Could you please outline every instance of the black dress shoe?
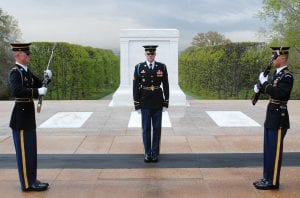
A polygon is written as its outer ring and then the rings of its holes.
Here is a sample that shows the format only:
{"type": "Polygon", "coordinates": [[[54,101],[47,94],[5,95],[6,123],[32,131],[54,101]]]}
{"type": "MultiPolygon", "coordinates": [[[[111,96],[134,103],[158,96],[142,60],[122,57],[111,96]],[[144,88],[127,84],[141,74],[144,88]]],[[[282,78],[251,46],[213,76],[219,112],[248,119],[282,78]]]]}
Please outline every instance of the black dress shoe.
{"type": "Polygon", "coordinates": [[[45,182],[42,182],[38,180],[37,179],[35,183],[42,184],[49,186],[49,184],[45,182]]]}
{"type": "Polygon", "coordinates": [[[151,161],[151,157],[149,155],[145,155],[144,162],[146,163],[150,163],[151,161]]]}
{"type": "Polygon", "coordinates": [[[254,182],[253,181],[253,185],[255,185],[260,182],[265,181],[267,180],[264,178],[263,178],[258,180],[254,182]]]}
{"type": "Polygon", "coordinates": [[[273,185],[273,183],[269,181],[265,180],[258,182],[255,184],[254,185],[256,189],[263,190],[268,190],[279,189],[279,185],[273,185]]]}
{"type": "Polygon", "coordinates": [[[44,191],[48,189],[49,185],[48,183],[43,183],[39,181],[37,181],[31,185],[30,186],[29,188],[25,189],[22,190],[26,192],[31,191],[44,191]]]}
{"type": "Polygon", "coordinates": [[[157,163],[158,161],[158,156],[154,155],[153,157],[152,155],[152,161],[153,163],[157,163]]]}

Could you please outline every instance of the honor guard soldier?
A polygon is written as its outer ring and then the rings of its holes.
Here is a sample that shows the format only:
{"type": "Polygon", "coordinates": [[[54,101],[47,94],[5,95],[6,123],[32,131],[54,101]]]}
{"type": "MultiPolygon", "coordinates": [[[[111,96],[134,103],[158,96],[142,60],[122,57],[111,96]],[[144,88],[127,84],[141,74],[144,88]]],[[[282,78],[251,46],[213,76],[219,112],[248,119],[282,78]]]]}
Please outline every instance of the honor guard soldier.
{"type": "Polygon", "coordinates": [[[263,93],[270,95],[270,98],[266,113],[266,118],[264,124],[264,157],[263,178],[253,183],[255,188],[263,190],[275,189],[279,189],[280,181],[280,172],[282,159],[283,147],[283,141],[287,131],[290,127],[288,110],[287,107],[287,103],[290,98],[291,93],[294,79],[292,74],[289,70],[287,64],[289,51],[289,47],[271,47],[276,58],[274,59],[272,64],[276,69],[273,77],[271,82],[268,82],[268,76],[264,77],[263,72],[259,75],[259,79],[261,86],[259,89],[256,84],[253,89],[257,94],[260,90],[263,93]]]}
{"type": "MultiPolygon", "coordinates": [[[[18,170],[19,177],[22,191],[42,191],[47,189],[49,185],[48,183],[43,183],[37,180],[37,147],[36,126],[34,102],[33,103],[34,98],[45,95],[48,89],[42,86],[42,81],[32,73],[28,67],[31,58],[30,47],[31,43],[17,43],[15,44],[11,44],[15,60],[15,64],[12,68],[9,74],[9,89],[12,96],[15,97],[15,104],[13,109],[9,126],[12,128],[13,139],[15,147],[18,170]]],[[[44,74],[51,78],[52,74],[50,70],[46,70],[44,74]]]]}
{"type": "Polygon", "coordinates": [[[169,100],[169,91],[168,74],[166,65],[162,63],[155,61],[156,51],[157,45],[144,45],[145,51],[146,61],[136,65],[134,70],[133,87],[133,95],[135,110],[141,112],[142,122],[143,137],[144,149],[145,153],[144,160],[146,163],[151,162],[158,162],[158,158],[160,151],[161,132],[162,118],[162,111],[168,108],[169,100]],[[151,138],[151,122],[153,130],[152,139],[151,138]]]}

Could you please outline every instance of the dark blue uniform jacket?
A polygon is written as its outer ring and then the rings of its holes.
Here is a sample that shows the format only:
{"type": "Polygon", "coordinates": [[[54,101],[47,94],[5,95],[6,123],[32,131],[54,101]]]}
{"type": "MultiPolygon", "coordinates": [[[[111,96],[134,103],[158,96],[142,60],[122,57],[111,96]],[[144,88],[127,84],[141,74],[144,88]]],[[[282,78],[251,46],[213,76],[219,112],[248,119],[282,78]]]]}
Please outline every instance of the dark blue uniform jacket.
{"type": "Polygon", "coordinates": [[[9,89],[12,96],[16,98],[15,105],[13,109],[9,126],[13,129],[36,129],[35,113],[35,109],[33,99],[38,97],[38,90],[42,85],[42,81],[34,75],[33,75],[29,69],[27,69],[27,72],[19,65],[16,64],[11,70],[9,76],[9,89]]]}
{"type": "Polygon", "coordinates": [[[273,76],[273,79],[270,84],[269,82],[265,82],[263,85],[262,91],[265,93],[270,95],[271,100],[269,104],[268,103],[266,118],[264,125],[265,128],[277,129],[281,127],[282,128],[289,129],[290,127],[289,116],[287,108],[287,102],[290,98],[291,90],[292,92],[293,82],[294,81],[292,73],[287,69],[289,68],[285,68],[282,70],[277,74],[273,76]]]}
{"type": "Polygon", "coordinates": [[[154,70],[149,69],[146,62],[142,62],[135,66],[133,84],[133,96],[135,108],[136,110],[142,108],[152,109],[156,109],[164,107],[168,107],[169,101],[169,91],[168,74],[167,69],[165,64],[159,62],[155,62],[154,70]]]}

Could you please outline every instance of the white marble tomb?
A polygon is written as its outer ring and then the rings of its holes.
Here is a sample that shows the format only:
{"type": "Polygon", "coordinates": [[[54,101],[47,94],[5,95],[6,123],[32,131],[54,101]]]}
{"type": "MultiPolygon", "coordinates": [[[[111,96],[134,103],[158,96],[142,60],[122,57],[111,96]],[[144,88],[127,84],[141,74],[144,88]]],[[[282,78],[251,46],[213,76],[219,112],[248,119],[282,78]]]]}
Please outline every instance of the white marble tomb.
{"type": "Polygon", "coordinates": [[[178,47],[179,31],[176,29],[122,29],[120,33],[120,86],[113,95],[112,102],[111,100],[110,106],[133,106],[132,86],[133,76],[134,69],[135,65],[146,60],[145,58],[143,45],[158,45],[156,59],[157,61],[165,63],[167,66],[169,78],[170,94],[169,105],[184,106],[188,105],[185,95],[178,85],[178,47]]]}

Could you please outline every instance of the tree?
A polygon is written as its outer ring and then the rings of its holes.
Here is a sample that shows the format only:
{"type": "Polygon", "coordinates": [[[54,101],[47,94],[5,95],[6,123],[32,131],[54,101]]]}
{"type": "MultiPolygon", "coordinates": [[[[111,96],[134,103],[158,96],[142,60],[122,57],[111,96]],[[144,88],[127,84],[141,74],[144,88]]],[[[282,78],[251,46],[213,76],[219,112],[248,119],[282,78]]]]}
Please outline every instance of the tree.
{"type": "Polygon", "coordinates": [[[270,36],[274,44],[283,45],[287,45],[295,48],[300,54],[300,0],[263,0],[263,8],[259,13],[259,17],[263,20],[271,20],[271,25],[270,31],[264,30],[265,33],[270,36]]]}
{"type": "MultiPolygon", "coordinates": [[[[182,52],[179,58],[179,84],[184,91],[198,98],[205,99],[247,99],[251,97],[253,93],[253,85],[257,80],[257,75],[264,67],[270,57],[269,51],[269,47],[263,43],[258,43],[244,42],[242,43],[232,43],[224,45],[214,46],[207,46],[194,48],[190,48],[182,52]]],[[[294,99],[294,94],[292,96],[294,99]]]]}
{"type": "MultiPolygon", "coordinates": [[[[57,42],[54,52],[50,68],[53,74],[52,81],[48,86],[48,89],[46,99],[53,99],[57,100],[66,99],[72,100],[73,99],[98,99],[113,92],[119,86],[119,58],[110,50],[98,49],[100,48],[84,47],[79,45],[61,42],[57,42]]],[[[30,66],[32,70],[38,77],[42,78],[43,71],[47,65],[54,43],[48,42],[33,42],[31,48],[32,56],[30,66]]]]}
{"type": "Polygon", "coordinates": [[[7,82],[8,70],[10,65],[12,65],[12,59],[10,51],[10,43],[12,42],[16,42],[20,37],[21,32],[20,31],[18,27],[18,23],[17,22],[12,16],[8,15],[0,8],[0,52],[1,56],[0,63],[0,99],[7,99],[8,97],[7,82]]]}
{"type": "Polygon", "coordinates": [[[296,98],[300,98],[300,92],[298,91],[300,87],[300,40],[300,0],[263,0],[263,9],[259,13],[260,18],[267,21],[271,21],[270,27],[269,31],[265,30],[264,29],[264,33],[268,35],[271,39],[271,45],[284,46],[290,46],[289,65],[291,68],[295,78],[292,94],[296,96],[296,98]]]}
{"type": "Polygon", "coordinates": [[[230,40],[225,38],[226,37],[222,35],[217,32],[210,31],[206,33],[198,33],[193,39],[192,44],[194,47],[209,46],[222,45],[227,44],[232,42],[230,40]]]}
{"type": "Polygon", "coordinates": [[[18,26],[18,23],[12,16],[8,15],[0,8],[0,34],[1,46],[9,44],[11,42],[17,41],[20,38],[21,32],[18,26]]]}

